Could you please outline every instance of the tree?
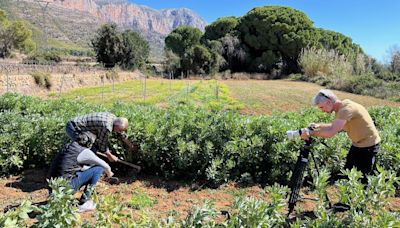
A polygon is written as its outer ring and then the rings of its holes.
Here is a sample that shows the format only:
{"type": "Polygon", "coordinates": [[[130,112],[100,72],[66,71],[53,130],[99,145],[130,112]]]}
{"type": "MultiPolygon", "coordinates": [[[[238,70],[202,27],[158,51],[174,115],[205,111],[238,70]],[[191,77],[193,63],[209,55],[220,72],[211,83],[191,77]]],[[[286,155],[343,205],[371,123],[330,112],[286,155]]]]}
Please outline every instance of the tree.
{"type": "Polygon", "coordinates": [[[243,45],[238,37],[230,34],[226,35],[220,39],[221,45],[221,54],[224,58],[226,60],[227,66],[229,69],[235,72],[240,71],[244,71],[246,67],[246,62],[247,54],[244,45],[243,45]]]}
{"type": "Polygon", "coordinates": [[[128,30],[122,33],[122,51],[121,66],[125,69],[136,69],[144,66],[148,58],[150,50],[148,42],[142,38],[139,34],[130,30],[128,30]]]}
{"type": "Polygon", "coordinates": [[[209,74],[213,75],[219,72],[221,68],[225,66],[227,63],[221,53],[222,53],[222,44],[220,41],[216,40],[212,40],[207,42],[207,46],[209,50],[211,55],[211,59],[208,68],[209,74]]]}
{"type": "Polygon", "coordinates": [[[239,23],[239,19],[235,17],[221,17],[223,18],[218,18],[216,21],[205,27],[204,39],[207,40],[216,40],[221,38],[225,36],[229,33],[235,31],[237,26],[239,23]]]}
{"type": "Polygon", "coordinates": [[[96,32],[96,36],[91,40],[92,45],[96,54],[96,58],[98,62],[103,63],[107,67],[113,67],[117,64],[121,62],[123,43],[122,34],[117,31],[117,25],[113,23],[114,24],[105,24],[96,32]]]}
{"type": "Polygon", "coordinates": [[[316,44],[317,48],[321,48],[322,47],[328,50],[334,49],[335,51],[341,55],[345,55],[348,59],[355,59],[358,54],[363,53],[363,52],[360,46],[356,44],[354,44],[351,38],[337,32],[323,29],[319,28],[315,28],[314,31],[315,37],[319,38],[318,39],[318,44],[316,44]]]}
{"type": "Polygon", "coordinates": [[[14,21],[9,21],[5,12],[6,11],[0,10],[0,58],[5,58],[10,56],[12,50],[16,49],[25,52],[30,52],[36,48],[36,46],[32,39],[32,32],[24,22],[20,20],[14,21]]]}
{"type": "Polygon", "coordinates": [[[189,55],[191,65],[190,69],[196,74],[201,73],[209,73],[209,67],[211,60],[212,57],[210,52],[207,48],[202,45],[198,44],[199,45],[194,46],[192,50],[190,50],[189,55]]]}
{"type": "Polygon", "coordinates": [[[394,46],[389,49],[390,59],[390,69],[392,73],[399,74],[400,72],[400,47],[396,46],[394,46]]]}
{"type": "Polygon", "coordinates": [[[200,39],[202,35],[202,31],[197,28],[192,27],[188,26],[180,26],[172,31],[165,39],[165,43],[166,47],[167,48],[171,50],[175,53],[181,58],[184,57],[185,53],[190,49],[194,47],[195,45],[200,44],[200,39]]]}
{"type": "Polygon", "coordinates": [[[197,28],[192,27],[188,26],[180,26],[172,31],[165,39],[166,50],[170,50],[174,53],[177,54],[181,61],[180,65],[182,71],[186,71],[191,70],[192,65],[192,61],[191,57],[193,57],[191,52],[196,45],[200,45],[200,39],[203,33],[197,28]]]}
{"type": "Polygon", "coordinates": [[[164,63],[165,69],[168,73],[172,73],[172,75],[180,68],[180,64],[181,60],[180,59],[175,53],[170,50],[165,50],[164,53],[165,57],[165,61],[164,63]]]}
{"type": "Polygon", "coordinates": [[[297,61],[301,50],[315,40],[311,31],[313,24],[311,20],[302,12],[289,7],[273,6],[260,7],[255,8],[242,17],[238,26],[241,35],[241,39],[245,45],[249,47],[249,56],[253,56],[257,63],[268,59],[268,62],[263,62],[261,69],[253,64],[252,71],[268,71],[282,63],[285,67],[286,73],[299,72],[300,70],[297,61]]]}

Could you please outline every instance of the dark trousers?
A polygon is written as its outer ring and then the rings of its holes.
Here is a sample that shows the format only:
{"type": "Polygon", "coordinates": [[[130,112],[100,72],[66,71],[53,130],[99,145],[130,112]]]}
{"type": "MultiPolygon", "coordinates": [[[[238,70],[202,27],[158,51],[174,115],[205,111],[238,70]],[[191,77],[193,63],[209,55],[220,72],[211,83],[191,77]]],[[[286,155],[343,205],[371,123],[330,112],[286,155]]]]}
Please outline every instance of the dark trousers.
{"type": "Polygon", "coordinates": [[[358,170],[362,172],[363,174],[362,182],[366,184],[368,175],[371,175],[375,169],[375,162],[377,153],[379,152],[380,147],[379,143],[375,145],[370,147],[362,148],[351,146],[347,156],[346,163],[344,167],[344,169],[351,169],[354,167],[358,170]]]}
{"type": "MultiPolygon", "coordinates": [[[[72,141],[76,141],[78,139],[80,132],[75,129],[74,124],[70,121],[69,121],[66,126],[66,132],[68,136],[72,141]]],[[[92,147],[90,149],[95,153],[97,152],[97,148],[96,145],[92,145],[92,147]]]]}
{"type": "Polygon", "coordinates": [[[70,180],[70,183],[75,191],[77,191],[83,186],[85,186],[84,192],[81,197],[79,201],[79,205],[84,203],[88,200],[90,199],[92,191],[94,190],[94,187],[102,175],[104,171],[104,168],[99,166],[94,166],[82,172],[77,172],[75,177],[70,180]]]}
{"type": "Polygon", "coordinates": [[[69,121],[66,126],[66,132],[69,137],[72,141],[76,141],[79,135],[79,133],[75,128],[71,121],[69,121]]]}

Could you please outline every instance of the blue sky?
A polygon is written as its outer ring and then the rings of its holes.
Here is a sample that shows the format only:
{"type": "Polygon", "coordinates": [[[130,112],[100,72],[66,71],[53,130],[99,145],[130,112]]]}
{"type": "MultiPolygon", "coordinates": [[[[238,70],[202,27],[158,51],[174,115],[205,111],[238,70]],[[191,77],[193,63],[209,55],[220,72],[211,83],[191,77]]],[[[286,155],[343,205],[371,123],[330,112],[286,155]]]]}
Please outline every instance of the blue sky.
{"type": "Polygon", "coordinates": [[[314,23],[316,27],[327,29],[339,32],[352,38],[354,42],[360,45],[366,53],[380,61],[388,61],[388,49],[396,45],[400,47],[400,1],[396,0],[296,0],[128,0],[133,3],[143,5],[156,9],[174,8],[185,7],[193,10],[209,23],[211,23],[219,17],[228,16],[242,16],[255,7],[270,5],[276,5],[289,6],[304,12],[314,23]]]}

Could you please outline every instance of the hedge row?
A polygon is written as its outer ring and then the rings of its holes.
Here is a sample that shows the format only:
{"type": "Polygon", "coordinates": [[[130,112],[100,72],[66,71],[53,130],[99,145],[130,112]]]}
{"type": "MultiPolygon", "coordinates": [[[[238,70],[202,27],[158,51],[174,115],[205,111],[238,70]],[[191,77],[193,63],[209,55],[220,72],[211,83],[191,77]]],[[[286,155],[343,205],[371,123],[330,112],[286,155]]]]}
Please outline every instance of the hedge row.
{"type": "MultiPolygon", "coordinates": [[[[310,123],[331,121],[332,117],[314,109],[307,109],[300,112],[276,113],[270,116],[243,116],[236,112],[216,111],[207,111],[203,109],[187,106],[178,106],[167,110],[148,106],[140,106],[117,103],[110,109],[100,106],[96,106],[64,100],[46,100],[13,94],[4,94],[0,100],[0,172],[4,174],[31,167],[48,166],[53,156],[67,139],[65,132],[65,123],[74,116],[97,111],[108,111],[128,118],[130,122],[128,134],[130,140],[140,143],[140,151],[136,154],[127,154],[121,144],[116,139],[112,139],[114,152],[128,160],[143,166],[145,172],[157,174],[166,177],[182,177],[194,180],[206,180],[216,185],[230,180],[254,181],[267,184],[278,182],[283,184],[287,182],[302,142],[301,140],[290,141],[286,139],[286,131],[306,126],[310,123]]],[[[400,122],[397,118],[400,114],[400,108],[384,107],[376,107],[369,110],[379,129],[383,141],[377,164],[400,175],[400,122]]],[[[339,171],[344,162],[350,143],[344,132],[326,142],[329,148],[317,142],[314,147],[315,155],[320,164],[333,172],[339,171]]]]}

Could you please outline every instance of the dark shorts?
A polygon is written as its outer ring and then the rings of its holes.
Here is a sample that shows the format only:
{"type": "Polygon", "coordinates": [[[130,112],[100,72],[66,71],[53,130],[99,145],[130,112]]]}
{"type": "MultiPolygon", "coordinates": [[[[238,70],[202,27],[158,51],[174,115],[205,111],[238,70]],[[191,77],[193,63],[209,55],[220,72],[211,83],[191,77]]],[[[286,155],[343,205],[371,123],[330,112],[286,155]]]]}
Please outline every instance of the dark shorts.
{"type": "Polygon", "coordinates": [[[350,169],[354,167],[363,173],[365,181],[367,176],[371,174],[373,174],[373,172],[375,168],[375,164],[376,156],[379,151],[380,147],[379,143],[375,145],[370,147],[362,148],[351,146],[351,147],[348,153],[346,163],[344,167],[344,169],[350,169]]]}

